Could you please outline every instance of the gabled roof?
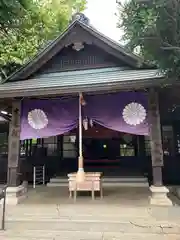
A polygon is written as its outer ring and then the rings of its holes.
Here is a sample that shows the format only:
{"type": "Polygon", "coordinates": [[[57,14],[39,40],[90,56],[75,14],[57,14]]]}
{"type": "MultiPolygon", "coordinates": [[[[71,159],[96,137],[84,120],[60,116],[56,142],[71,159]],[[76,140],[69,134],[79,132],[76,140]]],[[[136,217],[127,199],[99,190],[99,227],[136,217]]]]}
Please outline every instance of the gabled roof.
{"type": "Polygon", "coordinates": [[[63,33],[50,43],[36,55],[33,59],[28,62],[22,67],[17,71],[8,77],[5,81],[6,82],[12,81],[25,80],[29,78],[33,74],[41,67],[64,47],[64,44],[63,39],[65,39],[68,34],[77,26],[79,26],[84,30],[91,34],[92,36],[101,41],[109,47],[116,53],[116,57],[122,60],[127,63],[134,68],[138,68],[142,67],[142,59],[138,56],[125,50],[121,45],[107,37],[101,33],[91,26],[86,24],[81,21],[77,19],[76,20],[72,22],[69,26],[63,33]]]}

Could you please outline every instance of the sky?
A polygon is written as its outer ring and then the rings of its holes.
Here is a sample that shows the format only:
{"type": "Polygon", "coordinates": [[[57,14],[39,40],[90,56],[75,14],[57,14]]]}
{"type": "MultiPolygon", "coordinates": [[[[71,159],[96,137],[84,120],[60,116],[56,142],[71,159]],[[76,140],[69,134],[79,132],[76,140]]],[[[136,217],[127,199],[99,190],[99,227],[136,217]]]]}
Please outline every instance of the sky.
{"type": "MultiPolygon", "coordinates": [[[[122,31],[116,27],[118,19],[115,15],[117,8],[116,0],[88,0],[88,3],[87,8],[84,13],[90,19],[90,23],[101,32],[114,40],[118,41],[120,40],[122,35],[122,31]]],[[[123,1],[124,0],[120,1],[123,2],[123,1]]]]}

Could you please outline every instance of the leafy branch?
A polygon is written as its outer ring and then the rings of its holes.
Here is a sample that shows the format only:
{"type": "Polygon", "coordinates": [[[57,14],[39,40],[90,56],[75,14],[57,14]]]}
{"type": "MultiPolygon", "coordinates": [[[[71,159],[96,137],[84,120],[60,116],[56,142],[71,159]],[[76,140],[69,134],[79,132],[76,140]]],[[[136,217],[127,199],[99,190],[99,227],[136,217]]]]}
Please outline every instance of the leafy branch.
{"type": "Polygon", "coordinates": [[[52,40],[64,30],[68,23],[71,17],[70,12],[71,14],[75,11],[81,11],[85,8],[86,4],[86,0],[50,0],[46,1],[42,0],[0,0],[0,73],[1,77],[5,77],[13,71],[18,67],[23,64],[30,59],[36,54],[40,47],[44,46],[48,41],[52,40]]]}
{"type": "Polygon", "coordinates": [[[167,76],[173,79],[179,79],[180,75],[180,8],[180,0],[159,0],[143,1],[131,0],[122,6],[121,4],[118,4],[119,12],[119,21],[118,26],[124,30],[124,34],[123,38],[128,42],[128,47],[133,49],[139,45],[141,50],[140,53],[144,60],[150,63],[154,64],[164,72],[166,72],[167,76]]]}

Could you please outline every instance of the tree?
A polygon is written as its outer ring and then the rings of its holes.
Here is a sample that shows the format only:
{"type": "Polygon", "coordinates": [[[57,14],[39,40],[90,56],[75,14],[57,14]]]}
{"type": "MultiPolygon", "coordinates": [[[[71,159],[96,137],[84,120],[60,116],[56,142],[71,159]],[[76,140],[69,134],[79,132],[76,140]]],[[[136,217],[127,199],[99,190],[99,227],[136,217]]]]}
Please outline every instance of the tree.
{"type": "Polygon", "coordinates": [[[145,61],[155,64],[159,68],[169,77],[172,79],[179,79],[180,75],[180,8],[180,0],[149,0],[143,1],[131,0],[123,6],[119,3],[118,5],[119,11],[119,27],[123,28],[124,32],[123,38],[128,41],[127,46],[131,50],[140,45],[140,54],[144,57],[145,61]]]}
{"type": "Polygon", "coordinates": [[[0,0],[0,29],[6,31],[6,29],[13,25],[14,25],[15,21],[16,21],[22,17],[28,9],[28,2],[25,0],[0,0]]]}
{"type": "MultiPolygon", "coordinates": [[[[9,22],[0,29],[0,61],[1,77],[7,77],[10,73],[30,59],[36,54],[38,50],[48,42],[52,40],[64,30],[68,23],[70,19],[72,14],[77,11],[81,11],[85,8],[86,2],[85,0],[36,0],[20,0],[25,3],[19,6],[24,6],[16,15],[15,13],[11,16],[9,16],[9,22]]],[[[5,8],[6,13],[7,8],[5,8]]]]}

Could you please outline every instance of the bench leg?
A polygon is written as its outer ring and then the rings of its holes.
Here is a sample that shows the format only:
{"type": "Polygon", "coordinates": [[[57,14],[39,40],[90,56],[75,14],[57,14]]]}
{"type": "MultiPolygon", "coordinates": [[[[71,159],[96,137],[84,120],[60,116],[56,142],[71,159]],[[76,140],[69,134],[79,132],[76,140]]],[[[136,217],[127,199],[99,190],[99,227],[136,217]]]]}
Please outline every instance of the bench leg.
{"type": "Polygon", "coordinates": [[[74,192],[74,202],[76,202],[77,196],[77,184],[76,184],[74,192]]]}
{"type": "Polygon", "coordinates": [[[95,198],[95,193],[93,189],[92,191],[92,200],[96,199],[95,198]]]}
{"type": "Polygon", "coordinates": [[[93,181],[92,183],[92,200],[96,199],[95,198],[94,183],[93,181]]]}
{"type": "Polygon", "coordinates": [[[100,184],[100,198],[103,199],[103,192],[102,181],[100,184]]]}

